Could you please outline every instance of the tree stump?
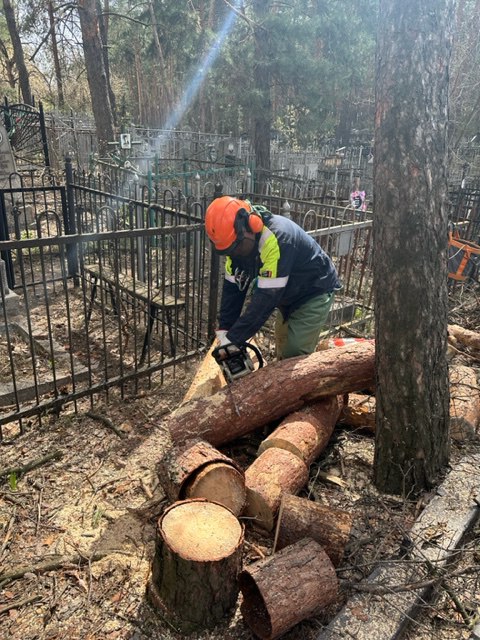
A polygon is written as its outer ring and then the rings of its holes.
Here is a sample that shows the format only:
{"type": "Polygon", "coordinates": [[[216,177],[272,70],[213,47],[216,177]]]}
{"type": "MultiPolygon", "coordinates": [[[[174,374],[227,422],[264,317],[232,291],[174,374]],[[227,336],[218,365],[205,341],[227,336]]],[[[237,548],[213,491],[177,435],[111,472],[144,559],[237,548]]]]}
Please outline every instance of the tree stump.
{"type": "Polygon", "coordinates": [[[352,525],[352,516],[347,512],[322,505],[307,499],[291,495],[283,494],[280,506],[275,537],[275,548],[281,549],[304,538],[311,538],[321,545],[329,557],[334,566],[338,566],[343,558],[345,547],[349,539],[352,525]]]}
{"type": "Polygon", "coordinates": [[[308,479],[308,470],[303,460],[294,454],[283,449],[273,448],[268,448],[255,460],[245,473],[245,479],[247,491],[247,502],[243,515],[251,519],[252,526],[271,532],[274,526],[274,520],[280,504],[283,493],[297,493],[306,483],[308,479]]]}
{"type": "Polygon", "coordinates": [[[245,504],[246,496],[244,473],[236,463],[206,442],[198,440],[187,444],[183,448],[172,447],[157,464],[157,474],[168,498],[172,502],[189,498],[204,498],[224,505],[237,515],[241,512],[245,504]]]}
{"type": "Polygon", "coordinates": [[[184,633],[212,627],[224,619],[236,603],[239,589],[238,575],[241,568],[244,533],[242,525],[234,515],[223,506],[203,500],[180,501],[169,507],[158,521],[155,553],[148,588],[148,594],[153,605],[158,608],[184,633]]]}
{"type": "Polygon", "coordinates": [[[306,538],[286,548],[270,557],[244,569],[239,576],[240,587],[243,597],[241,612],[246,622],[256,636],[264,640],[274,640],[303,620],[319,613],[336,599],[338,590],[338,582],[334,567],[324,550],[313,540],[306,538]]]}
{"type": "Polygon", "coordinates": [[[331,437],[343,403],[343,396],[333,396],[319,401],[307,407],[303,410],[287,416],[273,432],[259,445],[259,455],[268,448],[273,447],[287,450],[301,458],[308,468],[324,449],[331,437]]]}

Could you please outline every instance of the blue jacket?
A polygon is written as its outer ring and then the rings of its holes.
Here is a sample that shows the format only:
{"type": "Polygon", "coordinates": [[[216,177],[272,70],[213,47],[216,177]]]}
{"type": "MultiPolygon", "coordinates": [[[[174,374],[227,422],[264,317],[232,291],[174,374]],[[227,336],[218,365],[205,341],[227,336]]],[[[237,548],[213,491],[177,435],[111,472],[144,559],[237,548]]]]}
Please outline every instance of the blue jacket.
{"type": "Polygon", "coordinates": [[[228,331],[227,337],[232,343],[241,344],[254,335],[263,325],[275,308],[279,308],[285,318],[311,298],[341,288],[336,270],[330,258],[312,237],[307,234],[301,227],[289,219],[262,211],[264,229],[256,235],[255,250],[247,257],[227,257],[225,265],[225,275],[219,319],[219,328],[228,331]],[[243,315],[242,310],[249,286],[253,283],[251,299],[243,315]]]}

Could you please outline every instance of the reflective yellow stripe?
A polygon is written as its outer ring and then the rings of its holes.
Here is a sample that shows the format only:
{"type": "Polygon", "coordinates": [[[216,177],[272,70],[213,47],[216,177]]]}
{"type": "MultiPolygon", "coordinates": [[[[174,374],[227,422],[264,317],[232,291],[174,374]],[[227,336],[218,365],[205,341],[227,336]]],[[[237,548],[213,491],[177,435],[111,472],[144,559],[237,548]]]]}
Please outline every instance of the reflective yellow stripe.
{"type": "Polygon", "coordinates": [[[280,250],[277,238],[267,227],[264,227],[259,243],[260,257],[262,264],[259,274],[260,278],[275,279],[277,275],[278,267],[278,263],[280,259],[280,250]]]}

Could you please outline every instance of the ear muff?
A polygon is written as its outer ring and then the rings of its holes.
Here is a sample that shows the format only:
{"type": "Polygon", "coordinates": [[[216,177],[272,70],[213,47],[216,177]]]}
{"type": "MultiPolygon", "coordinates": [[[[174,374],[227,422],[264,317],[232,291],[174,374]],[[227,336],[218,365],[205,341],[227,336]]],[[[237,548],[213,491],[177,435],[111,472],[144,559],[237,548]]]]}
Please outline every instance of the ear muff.
{"type": "Polygon", "coordinates": [[[257,234],[262,231],[264,225],[263,220],[259,214],[255,212],[248,212],[242,208],[237,212],[234,224],[234,228],[238,241],[242,241],[245,231],[257,234]]]}
{"type": "Polygon", "coordinates": [[[262,217],[256,212],[249,213],[248,222],[248,226],[252,233],[258,233],[262,231],[264,224],[262,217]]]}

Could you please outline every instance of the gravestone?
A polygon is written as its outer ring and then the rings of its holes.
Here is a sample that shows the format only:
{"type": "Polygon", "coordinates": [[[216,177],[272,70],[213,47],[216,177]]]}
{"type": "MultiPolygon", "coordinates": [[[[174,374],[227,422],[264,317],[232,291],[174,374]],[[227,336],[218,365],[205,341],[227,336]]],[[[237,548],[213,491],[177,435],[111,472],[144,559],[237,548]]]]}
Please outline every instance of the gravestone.
{"type": "MultiPolygon", "coordinates": [[[[16,172],[15,160],[11,148],[7,132],[4,125],[0,123],[0,189],[16,188],[20,186],[18,176],[16,172]],[[11,174],[16,174],[11,178],[11,174]]],[[[18,311],[18,295],[9,289],[6,276],[6,266],[4,260],[0,258],[0,311],[3,311],[3,299],[5,302],[5,309],[14,313],[18,311]]]]}
{"type": "Polygon", "coordinates": [[[16,168],[15,161],[10,144],[7,132],[4,125],[0,123],[0,189],[5,189],[19,187],[17,175],[13,176],[13,182],[10,181],[10,175],[16,173],[16,168]]]}

